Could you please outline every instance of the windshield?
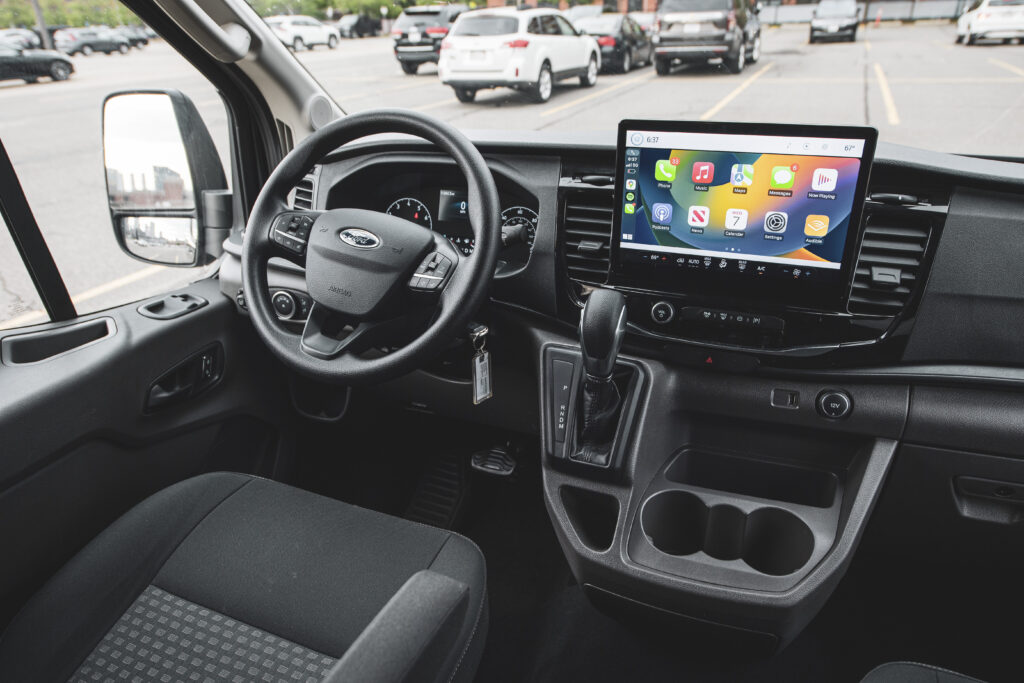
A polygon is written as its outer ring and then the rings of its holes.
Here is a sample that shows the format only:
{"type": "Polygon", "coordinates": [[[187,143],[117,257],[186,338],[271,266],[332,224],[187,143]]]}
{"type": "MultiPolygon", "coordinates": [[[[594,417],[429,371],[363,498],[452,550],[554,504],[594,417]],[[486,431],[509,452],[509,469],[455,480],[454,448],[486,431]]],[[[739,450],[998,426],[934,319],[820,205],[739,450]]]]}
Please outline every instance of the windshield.
{"type": "Polygon", "coordinates": [[[420,11],[413,13],[403,13],[394,23],[394,29],[405,29],[417,25],[426,25],[433,26],[440,23],[440,10],[428,12],[420,11]]]}
{"type": "Polygon", "coordinates": [[[1024,5],[1024,0],[990,0],[989,5],[993,7],[1004,6],[1020,6],[1024,5]]]}
{"type": "Polygon", "coordinates": [[[577,28],[589,34],[612,34],[618,31],[621,18],[614,16],[601,16],[581,19],[574,22],[577,28]]]}
{"type": "Polygon", "coordinates": [[[857,8],[855,3],[851,2],[822,2],[817,7],[815,11],[817,17],[842,17],[853,16],[857,14],[857,8]]]}
{"type": "Polygon", "coordinates": [[[660,5],[658,9],[658,14],[664,14],[674,12],[691,12],[721,10],[723,11],[728,9],[732,6],[729,0],[664,0],[660,5]]]}
{"type": "Polygon", "coordinates": [[[513,17],[491,16],[468,16],[463,20],[458,22],[453,30],[453,35],[460,36],[482,36],[505,35],[515,33],[518,29],[518,19],[513,17]]]}

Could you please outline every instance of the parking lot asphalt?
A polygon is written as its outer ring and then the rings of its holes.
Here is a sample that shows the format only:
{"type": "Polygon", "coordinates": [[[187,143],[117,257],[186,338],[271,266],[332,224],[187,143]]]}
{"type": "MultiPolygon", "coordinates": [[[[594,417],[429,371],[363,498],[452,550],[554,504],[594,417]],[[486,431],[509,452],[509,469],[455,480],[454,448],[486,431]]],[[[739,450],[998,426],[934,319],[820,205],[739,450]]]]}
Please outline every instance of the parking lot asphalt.
{"type": "MultiPolygon", "coordinates": [[[[955,45],[953,25],[944,21],[905,25],[894,23],[860,30],[856,42],[808,44],[806,24],[765,29],[761,61],[735,76],[716,66],[686,67],[659,78],[649,66],[624,75],[602,75],[594,89],[578,88],[575,79],[557,87],[551,100],[541,106],[512,90],[481,91],[473,104],[458,103],[451,89],[439,83],[434,65],[425,65],[416,76],[404,76],[394,59],[388,37],[344,41],[334,51],[320,48],[296,56],[348,113],[378,107],[405,107],[425,112],[465,129],[613,130],[621,118],[643,118],[868,125],[877,127],[883,141],[958,153],[1024,156],[1024,45],[955,45]]],[[[156,293],[198,277],[196,271],[144,265],[121,254],[112,237],[105,197],[101,135],[101,103],[111,91],[136,88],[178,88],[194,100],[217,141],[223,158],[227,150],[226,116],[214,89],[165,44],[159,42],[127,55],[74,57],[76,72],[68,82],[27,85],[17,82],[0,83],[0,137],[12,158],[33,209],[80,311],[92,311],[156,293]]],[[[0,237],[0,326],[13,317],[17,325],[39,321],[39,304],[5,234],[0,237]]]]}

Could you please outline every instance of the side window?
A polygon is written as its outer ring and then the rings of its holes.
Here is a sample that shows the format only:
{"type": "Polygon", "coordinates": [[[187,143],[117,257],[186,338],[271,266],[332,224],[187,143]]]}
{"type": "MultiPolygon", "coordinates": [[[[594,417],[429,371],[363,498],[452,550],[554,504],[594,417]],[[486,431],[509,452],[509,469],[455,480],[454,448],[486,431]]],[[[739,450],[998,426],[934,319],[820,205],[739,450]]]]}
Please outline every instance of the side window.
{"type": "Polygon", "coordinates": [[[575,30],[569,22],[562,16],[555,15],[555,19],[557,23],[561,35],[568,36],[573,36],[577,35],[575,30]]]}
{"type": "MultiPolygon", "coordinates": [[[[143,48],[99,58],[74,57],[67,61],[73,67],[68,84],[54,82],[50,76],[41,77],[35,86],[12,82],[3,83],[0,111],[0,134],[44,238],[79,314],[94,312],[176,289],[207,275],[207,269],[172,267],[141,262],[122,252],[115,237],[108,202],[102,129],[103,97],[115,91],[174,88],[191,98],[211,134],[226,174],[230,180],[228,117],[218,91],[190,64],[164,41],[152,41],[143,48]]],[[[160,167],[153,165],[122,179],[127,187],[143,191],[155,189],[161,180],[160,167]]],[[[7,279],[13,265],[6,249],[0,245],[0,276],[7,279]]],[[[0,313],[10,318],[13,311],[23,304],[0,301],[0,313]]],[[[123,22],[143,25],[126,7],[118,7],[123,22]]],[[[60,24],[59,17],[46,17],[49,24],[60,24]]],[[[33,310],[42,315],[43,309],[36,299],[33,310]]],[[[80,38],[96,31],[75,31],[80,38]]],[[[30,301],[23,290],[18,301],[30,301]]]]}
{"type": "Polygon", "coordinates": [[[542,34],[541,24],[537,18],[532,18],[529,22],[527,30],[528,34],[542,34]]]}
{"type": "Polygon", "coordinates": [[[543,35],[561,35],[561,33],[555,15],[545,15],[540,18],[543,35]]]}
{"type": "Polygon", "coordinates": [[[46,322],[48,318],[39,296],[17,249],[5,222],[0,217],[0,329],[5,329],[46,322]]]}

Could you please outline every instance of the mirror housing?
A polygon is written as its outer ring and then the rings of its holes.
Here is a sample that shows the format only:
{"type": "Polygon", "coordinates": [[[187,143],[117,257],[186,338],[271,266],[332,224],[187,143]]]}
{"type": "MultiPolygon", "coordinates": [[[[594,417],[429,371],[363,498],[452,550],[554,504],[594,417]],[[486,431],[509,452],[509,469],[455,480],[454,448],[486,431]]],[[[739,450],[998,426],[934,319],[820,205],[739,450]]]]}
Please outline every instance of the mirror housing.
{"type": "Polygon", "coordinates": [[[230,220],[225,222],[221,212],[213,212],[207,207],[220,205],[227,190],[227,181],[212,138],[192,101],[181,92],[174,90],[137,90],[112,93],[105,98],[103,106],[103,142],[108,200],[115,237],[122,251],[141,261],[181,267],[203,266],[214,259],[230,227],[230,220]]]}

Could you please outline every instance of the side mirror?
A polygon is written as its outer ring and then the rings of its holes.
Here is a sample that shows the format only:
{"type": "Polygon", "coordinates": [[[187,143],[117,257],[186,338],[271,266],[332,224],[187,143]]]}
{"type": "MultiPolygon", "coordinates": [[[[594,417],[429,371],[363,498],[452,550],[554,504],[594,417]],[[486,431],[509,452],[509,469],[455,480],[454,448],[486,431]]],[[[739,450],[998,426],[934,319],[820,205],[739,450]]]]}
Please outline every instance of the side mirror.
{"type": "Polygon", "coordinates": [[[207,238],[225,237],[231,221],[225,225],[216,200],[230,197],[223,169],[211,136],[190,99],[177,90],[120,92],[107,96],[103,109],[103,140],[108,200],[115,236],[121,249],[134,258],[147,262],[184,267],[202,266],[213,259],[207,253],[207,238]]]}
{"type": "Polygon", "coordinates": [[[756,2],[753,9],[755,14],[759,14],[763,11],[764,6],[762,2],[756,2]]]}

